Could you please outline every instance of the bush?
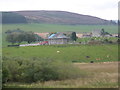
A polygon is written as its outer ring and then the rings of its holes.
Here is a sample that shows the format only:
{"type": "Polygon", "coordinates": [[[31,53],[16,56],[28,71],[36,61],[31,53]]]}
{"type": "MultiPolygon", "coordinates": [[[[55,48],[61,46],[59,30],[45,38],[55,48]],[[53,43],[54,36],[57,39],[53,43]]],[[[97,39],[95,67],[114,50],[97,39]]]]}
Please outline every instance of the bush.
{"type": "Polygon", "coordinates": [[[33,82],[42,81],[42,82],[50,80],[57,80],[70,79],[77,78],[81,76],[79,69],[74,66],[71,64],[67,62],[56,61],[54,60],[46,59],[42,59],[42,60],[38,58],[30,60],[20,60],[15,58],[14,57],[12,61],[12,59],[3,60],[3,82],[11,81],[14,82],[31,82],[29,83],[33,82]]]}
{"type": "Polygon", "coordinates": [[[19,75],[20,74],[19,69],[19,65],[15,60],[11,61],[12,60],[5,60],[7,61],[3,61],[3,72],[2,70],[3,78],[3,82],[7,82],[8,80],[13,81],[18,81],[19,75]]]}

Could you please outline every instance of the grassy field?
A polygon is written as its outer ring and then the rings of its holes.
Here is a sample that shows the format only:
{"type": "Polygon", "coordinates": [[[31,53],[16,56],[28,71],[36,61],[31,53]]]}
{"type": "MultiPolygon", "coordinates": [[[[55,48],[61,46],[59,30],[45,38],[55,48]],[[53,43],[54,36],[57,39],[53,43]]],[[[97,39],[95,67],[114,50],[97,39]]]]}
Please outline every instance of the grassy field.
{"type": "Polygon", "coordinates": [[[32,23],[34,24],[3,24],[2,27],[2,35],[3,43],[3,47],[8,45],[9,44],[11,43],[6,42],[5,38],[6,36],[5,31],[10,30],[16,29],[18,28],[25,31],[41,32],[63,32],[68,31],[83,32],[91,32],[93,30],[100,29],[104,28],[104,30],[110,33],[118,33],[118,28],[116,24],[116,26],[114,25],[65,25],[51,24],[36,24],[32,23]]]}
{"type": "Polygon", "coordinates": [[[9,47],[3,48],[3,56],[11,57],[16,58],[14,57],[31,58],[44,58],[42,59],[47,58],[57,60],[69,61],[76,62],[88,62],[93,61],[98,62],[113,61],[117,61],[118,59],[118,46],[116,45],[75,45],[77,46],[73,45],[55,45],[51,46],[47,45],[49,46],[45,45],[47,46],[43,46],[27,47],[9,47]],[[57,51],[60,51],[60,53],[57,53],[57,51]],[[89,56],[89,58],[86,57],[89,56]]]}
{"type": "Polygon", "coordinates": [[[3,46],[5,46],[11,43],[6,42],[5,37],[6,37],[5,32],[5,31],[10,30],[16,29],[18,28],[25,31],[41,32],[63,32],[68,31],[83,32],[91,32],[93,30],[100,29],[104,28],[104,30],[110,33],[118,33],[118,29],[117,25],[65,25],[51,24],[37,24],[34,23],[30,24],[3,24],[2,27],[2,32],[3,46]]]}
{"type": "Polygon", "coordinates": [[[114,62],[110,63],[95,63],[91,64],[85,63],[83,64],[79,63],[75,63],[73,64],[79,68],[81,69],[79,70],[85,70],[83,71],[87,72],[85,76],[86,77],[76,78],[78,79],[73,79],[58,81],[47,81],[43,83],[40,82],[28,84],[29,83],[8,83],[4,85],[5,87],[10,88],[14,87],[15,88],[117,88],[118,86],[118,64],[117,62],[114,62]]]}
{"type": "MultiPolygon", "coordinates": [[[[19,66],[16,60],[20,61],[19,60],[23,61],[26,60],[30,62],[28,63],[32,63],[30,61],[34,62],[34,60],[38,60],[39,61],[41,59],[51,61],[49,60],[61,61],[65,63],[70,63],[81,70],[82,71],[84,71],[84,77],[75,78],[75,79],[56,80],[44,81],[46,82],[25,83],[8,82],[4,84],[5,87],[9,87],[34,88],[114,88],[118,87],[118,62],[117,64],[118,58],[118,45],[116,44],[103,44],[99,45],[47,45],[39,46],[19,47],[4,47],[2,48],[2,52],[3,60],[6,60],[6,65],[5,67],[9,66],[9,64],[12,69],[8,68],[9,71],[18,72],[19,76],[19,72],[15,70],[24,69],[23,68],[25,63],[23,63],[23,67],[19,66]],[[89,62],[94,61],[94,64],[89,62]],[[14,65],[14,67],[11,67],[11,65],[14,65]],[[13,61],[8,61],[11,60],[13,61]],[[19,67],[16,66],[18,65],[19,67]]],[[[110,33],[117,33],[117,26],[107,26],[101,25],[97,26],[97,25],[92,26],[86,25],[62,25],[42,24],[11,24],[5,25],[3,25],[3,46],[6,45],[10,44],[5,41],[5,36],[4,32],[9,29],[13,29],[20,28],[21,30],[37,32],[62,32],[67,31],[86,32],[90,32],[95,29],[101,29],[103,28],[110,33]]],[[[35,68],[39,69],[39,62],[35,68]]],[[[62,68],[66,68],[65,64],[64,66],[63,64],[62,68]]],[[[67,70],[71,72],[71,69],[67,70]]],[[[79,38],[78,42],[81,41],[79,38]]],[[[112,37],[111,40],[113,39],[112,37]]]]}
{"type": "Polygon", "coordinates": [[[26,31],[41,32],[63,32],[68,31],[83,32],[91,32],[93,30],[100,29],[104,28],[104,30],[110,33],[118,33],[118,29],[117,25],[66,25],[52,24],[36,24],[32,23],[34,24],[3,24],[2,28],[4,33],[6,30],[10,30],[19,28],[26,31]]]}

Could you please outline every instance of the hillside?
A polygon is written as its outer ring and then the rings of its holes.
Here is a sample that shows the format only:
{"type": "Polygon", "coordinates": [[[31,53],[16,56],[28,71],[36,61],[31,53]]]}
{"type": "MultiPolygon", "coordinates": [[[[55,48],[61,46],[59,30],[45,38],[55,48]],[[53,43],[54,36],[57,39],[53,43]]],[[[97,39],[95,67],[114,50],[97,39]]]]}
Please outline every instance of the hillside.
{"type": "Polygon", "coordinates": [[[13,12],[14,13],[10,12],[3,12],[2,15],[2,23],[5,24],[10,24],[23,23],[27,23],[27,21],[25,17],[24,16],[13,12]]]}
{"type": "MultiPolygon", "coordinates": [[[[55,24],[60,24],[75,25],[103,25],[114,24],[114,23],[107,20],[102,19],[100,18],[87,15],[85,15],[74,13],[63,11],[47,11],[42,10],[38,11],[16,11],[11,13],[17,15],[18,15],[18,14],[22,16],[26,19],[28,23],[40,23],[55,24]]],[[[4,21],[5,20],[6,20],[3,14],[3,23],[4,21]]],[[[11,15],[9,14],[10,19],[12,17],[10,17],[11,15]]],[[[21,20],[23,20],[22,18],[21,20]]]]}

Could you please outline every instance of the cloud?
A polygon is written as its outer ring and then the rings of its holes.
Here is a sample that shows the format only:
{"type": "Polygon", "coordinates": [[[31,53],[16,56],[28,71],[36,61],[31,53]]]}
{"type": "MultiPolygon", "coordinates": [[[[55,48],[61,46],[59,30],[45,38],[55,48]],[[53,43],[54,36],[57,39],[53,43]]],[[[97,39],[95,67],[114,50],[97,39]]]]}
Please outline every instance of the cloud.
{"type": "Polygon", "coordinates": [[[110,19],[117,19],[117,16],[115,15],[107,16],[106,18],[107,13],[109,15],[113,12],[115,13],[113,14],[117,14],[117,6],[118,0],[1,0],[0,3],[0,7],[1,5],[0,11],[8,11],[25,10],[58,10],[74,12],[82,14],[85,14],[99,17],[100,16],[101,18],[110,19]]]}

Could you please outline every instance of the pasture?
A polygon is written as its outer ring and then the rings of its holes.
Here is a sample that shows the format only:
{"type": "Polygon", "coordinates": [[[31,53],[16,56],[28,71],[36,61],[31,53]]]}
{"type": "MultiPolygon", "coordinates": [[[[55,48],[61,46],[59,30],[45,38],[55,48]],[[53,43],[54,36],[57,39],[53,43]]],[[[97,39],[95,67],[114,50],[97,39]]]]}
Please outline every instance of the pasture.
{"type": "Polygon", "coordinates": [[[104,30],[110,33],[118,33],[118,29],[117,25],[66,25],[52,24],[37,24],[34,23],[30,24],[3,24],[2,27],[2,39],[3,43],[2,44],[4,48],[6,46],[11,43],[6,42],[6,36],[5,31],[9,30],[13,30],[18,28],[24,31],[40,32],[64,32],[68,31],[83,32],[91,32],[93,30],[100,29],[104,28],[104,30]]]}
{"type": "Polygon", "coordinates": [[[20,47],[9,47],[3,48],[3,57],[5,56],[15,58],[15,57],[26,58],[31,58],[35,59],[40,58],[44,59],[45,58],[57,60],[61,60],[71,62],[88,62],[92,61],[97,62],[118,61],[118,45],[116,44],[117,45],[113,45],[107,44],[109,45],[54,45],[48,46],[50,45],[36,46],[20,47]],[[58,50],[59,52],[59,53],[57,52],[58,50]]]}
{"type": "Polygon", "coordinates": [[[20,28],[22,30],[26,31],[41,32],[64,32],[68,31],[83,32],[91,32],[93,30],[100,29],[104,28],[104,30],[110,33],[118,33],[118,26],[116,25],[67,25],[53,24],[38,24],[33,23],[29,24],[3,24],[2,27],[3,34],[6,30],[10,30],[20,28]]]}
{"type": "MultiPolygon", "coordinates": [[[[10,78],[12,82],[6,82],[3,86],[10,88],[8,87],[35,88],[117,88],[118,86],[118,62],[117,64],[118,58],[118,45],[116,44],[111,44],[91,45],[74,45],[70,44],[66,45],[44,45],[38,46],[18,47],[4,47],[7,45],[11,43],[6,42],[5,39],[5,31],[10,29],[10,30],[18,28],[25,31],[42,32],[63,32],[67,31],[86,32],[90,32],[95,29],[101,29],[103,28],[110,33],[117,33],[117,26],[101,25],[69,25],[37,24],[4,24],[3,27],[3,39],[3,46],[2,50],[3,62],[4,62],[3,66],[5,73],[8,72],[6,78],[10,78]],[[58,80],[51,79],[47,81],[43,82],[40,81],[27,83],[25,82],[15,82],[15,79],[19,81],[20,80],[26,80],[27,78],[31,79],[31,77],[34,73],[37,75],[38,79],[35,78],[36,80],[41,79],[45,76],[50,78],[54,78],[54,74],[59,76],[58,80]],[[72,65],[78,68],[81,76],[73,79],[75,73],[76,76],[79,72],[72,73],[75,71],[72,67],[72,65]],[[68,77],[68,75],[71,75],[70,78],[67,78],[63,79],[63,76],[68,77]],[[42,64],[40,60],[41,60],[45,61],[44,65],[42,64]],[[42,75],[44,76],[39,77],[40,73],[44,74],[42,75]],[[57,61],[59,62],[57,63],[52,62],[52,60],[56,62],[57,61]],[[27,73],[28,77],[26,78],[25,74],[26,75],[27,73]],[[51,77],[49,77],[49,74],[51,74],[51,77]],[[63,63],[60,64],[59,61],[63,63]],[[92,61],[95,63],[90,63],[92,61]],[[45,71],[45,73],[41,73],[45,71]],[[48,76],[46,76],[47,74],[48,72],[48,76]],[[48,63],[51,62],[51,64],[48,63]]],[[[111,41],[114,38],[110,38],[111,41]]],[[[79,38],[78,42],[81,41],[79,38]]],[[[86,41],[86,38],[85,40],[82,41],[86,41]]]]}

